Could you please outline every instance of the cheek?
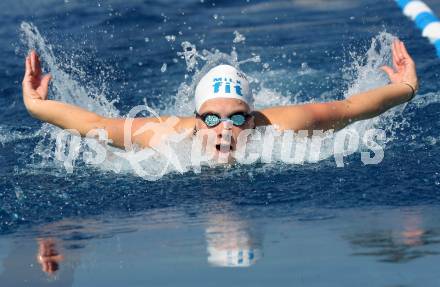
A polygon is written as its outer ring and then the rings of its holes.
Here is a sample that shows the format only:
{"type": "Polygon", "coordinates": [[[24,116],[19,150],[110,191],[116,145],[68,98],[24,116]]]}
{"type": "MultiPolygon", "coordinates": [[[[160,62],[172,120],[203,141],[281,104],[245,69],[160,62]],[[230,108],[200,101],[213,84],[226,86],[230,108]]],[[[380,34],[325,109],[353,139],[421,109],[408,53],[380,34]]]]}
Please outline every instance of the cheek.
{"type": "Polygon", "coordinates": [[[237,141],[238,137],[242,131],[250,129],[254,129],[255,127],[253,118],[246,123],[246,124],[241,127],[235,127],[235,125],[232,129],[232,136],[234,140],[235,144],[237,141]]]}
{"type": "Polygon", "coordinates": [[[195,125],[197,130],[204,129],[206,129],[207,128],[203,121],[200,120],[196,120],[196,124],[195,125]]]}
{"type": "Polygon", "coordinates": [[[253,120],[249,120],[246,124],[241,127],[240,128],[241,132],[243,130],[254,129],[255,127],[254,122],[253,120]]]}
{"type": "Polygon", "coordinates": [[[242,131],[246,129],[246,128],[235,127],[232,129],[232,133],[233,141],[235,144],[237,141],[238,137],[242,131]]]}
{"type": "Polygon", "coordinates": [[[253,129],[255,128],[255,124],[254,117],[251,117],[247,123],[246,122],[245,129],[253,129]]]}

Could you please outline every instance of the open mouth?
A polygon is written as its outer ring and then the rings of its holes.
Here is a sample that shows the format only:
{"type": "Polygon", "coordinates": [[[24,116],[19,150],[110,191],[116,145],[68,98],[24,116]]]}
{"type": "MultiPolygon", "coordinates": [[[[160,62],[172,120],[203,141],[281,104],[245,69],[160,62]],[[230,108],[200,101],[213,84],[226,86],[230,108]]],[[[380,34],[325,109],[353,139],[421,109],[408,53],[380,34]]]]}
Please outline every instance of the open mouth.
{"type": "Polygon", "coordinates": [[[226,152],[233,151],[233,149],[232,145],[224,144],[217,144],[216,146],[216,150],[219,152],[226,152]]]}

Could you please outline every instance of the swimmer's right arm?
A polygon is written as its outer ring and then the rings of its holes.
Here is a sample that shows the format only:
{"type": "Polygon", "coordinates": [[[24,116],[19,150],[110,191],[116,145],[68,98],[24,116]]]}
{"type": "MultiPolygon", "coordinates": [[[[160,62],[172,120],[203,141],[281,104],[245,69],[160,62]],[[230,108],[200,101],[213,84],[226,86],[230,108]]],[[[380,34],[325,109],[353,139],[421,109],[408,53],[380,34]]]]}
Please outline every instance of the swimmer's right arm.
{"type": "MultiPolygon", "coordinates": [[[[27,110],[33,117],[64,129],[72,129],[78,131],[81,136],[86,136],[90,131],[100,129],[105,130],[112,145],[121,148],[125,148],[124,139],[124,127],[126,120],[125,118],[107,118],[73,105],[47,99],[48,93],[48,88],[51,76],[42,74],[40,62],[36,53],[33,51],[26,58],[26,65],[25,75],[23,81],[23,100],[27,110]]],[[[131,139],[132,143],[144,147],[151,147],[153,135],[156,135],[156,140],[160,136],[183,130],[190,129],[194,126],[194,120],[191,118],[175,118],[175,125],[171,127],[166,125],[161,124],[161,121],[167,122],[169,118],[163,117],[160,120],[155,118],[139,118],[133,119],[131,130],[131,139]],[[154,130],[148,130],[135,135],[138,130],[148,123],[154,124],[154,130]]]]}

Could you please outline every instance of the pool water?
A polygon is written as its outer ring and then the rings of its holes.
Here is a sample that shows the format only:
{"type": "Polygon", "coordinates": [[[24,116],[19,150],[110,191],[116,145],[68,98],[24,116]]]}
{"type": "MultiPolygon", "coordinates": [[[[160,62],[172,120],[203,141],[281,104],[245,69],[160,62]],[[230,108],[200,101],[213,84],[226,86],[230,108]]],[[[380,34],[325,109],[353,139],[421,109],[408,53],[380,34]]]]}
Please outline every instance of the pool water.
{"type": "MultiPolygon", "coordinates": [[[[438,161],[440,133],[439,61],[434,48],[402,13],[394,1],[359,0],[225,1],[68,1],[42,0],[35,3],[9,0],[0,2],[0,111],[0,286],[152,286],[283,285],[318,286],[439,286],[440,280],[436,267],[440,259],[440,166],[438,161]],[[390,44],[395,35],[405,42],[417,65],[421,88],[413,102],[395,108],[380,117],[353,125],[349,128],[362,134],[369,128],[384,129],[387,139],[383,142],[384,158],[379,164],[365,165],[361,159],[363,146],[343,158],[344,167],[340,167],[327,146],[320,154],[312,150],[304,164],[286,163],[277,149],[274,161],[243,165],[204,167],[198,172],[182,161],[186,169],[182,172],[171,167],[157,177],[145,178],[117,156],[118,150],[107,148],[108,158],[100,166],[84,162],[86,147],[82,145],[79,155],[69,161],[60,161],[57,152],[58,129],[33,119],[27,114],[21,99],[20,84],[23,73],[23,56],[33,47],[40,53],[45,69],[54,75],[50,98],[79,105],[106,116],[125,116],[134,106],[145,104],[161,114],[189,115],[193,112],[191,93],[195,80],[209,67],[220,62],[235,63],[252,78],[252,86],[257,107],[339,99],[386,83],[386,77],[377,68],[390,62],[390,44]],[[40,257],[51,254],[51,261],[40,257]]],[[[163,158],[155,157],[144,162],[146,171],[162,170],[163,158]]],[[[427,0],[432,9],[440,14],[440,2],[427,0]]],[[[177,155],[184,158],[187,151],[182,146],[177,155]]]]}

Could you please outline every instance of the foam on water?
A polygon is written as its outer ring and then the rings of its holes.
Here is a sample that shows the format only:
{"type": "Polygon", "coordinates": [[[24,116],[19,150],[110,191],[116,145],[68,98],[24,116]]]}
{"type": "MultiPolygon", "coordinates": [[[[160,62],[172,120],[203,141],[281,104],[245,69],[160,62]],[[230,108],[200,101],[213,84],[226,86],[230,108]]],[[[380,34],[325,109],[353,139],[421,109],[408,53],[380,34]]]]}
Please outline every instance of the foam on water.
{"type": "Polygon", "coordinates": [[[38,133],[37,131],[24,130],[22,129],[20,130],[12,129],[8,126],[0,125],[0,144],[3,145],[10,143],[13,143],[19,141],[33,138],[37,137],[38,133]]]}
{"type": "MultiPolygon", "coordinates": [[[[193,92],[200,78],[211,68],[222,63],[230,64],[245,69],[249,61],[261,69],[248,72],[257,108],[261,108],[278,105],[297,104],[307,101],[314,101],[313,99],[305,100],[300,96],[302,92],[295,84],[304,76],[321,79],[327,72],[309,68],[305,62],[298,70],[272,69],[262,64],[259,55],[253,55],[248,59],[239,61],[237,51],[233,48],[230,54],[216,50],[199,52],[194,44],[182,41],[182,52],[178,52],[178,56],[185,60],[187,72],[174,98],[174,104],[166,106],[160,113],[171,115],[191,115],[194,109],[193,92]],[[293,92],[287,93],[269,88],[271,79],[281,82],[284,89],[293,92]]],[[[23,41],[29,49],[36,49],[40,55],[44,66],[53,76],[50,96],[54,99],[74,104],[108,117],[117,117],[121,114],[114,106],[114,102],[107,99],[105,83],[101,86],[85,85],[64,71],[71,63],[61,62],[35,26],[24,21],[21,26],[23,41]]],[[[351,64],[342,71],[344,79],[349,81],[348,89],[343,93],[345,97],[388,83],[385,74],[379,69],[382,65],[391,63],[390,45],[394,37],[388,33],[384,32],[372,39],[371,45],[366,54],[360,55],[353,54],[351,64]]],[[[146,159],[139,164],[147,174],[160,176],[144,176],[135,170],[129,163],[129,159],[140,155],[106,146],[106,160],[95,168],[103,170],[136,174],[151,180],[158,180],[162,175],[172,172],[185,172],[193,170],[190,155],[191,141],[187,140],[173,147],[181,164],[179,168],[169,164],[167,156],[145,151],[146,159]]],[[[60,130],[45,123],[38,133],[43,138],[34,149],[34,168],[52,166],[58,167],[64,176],[64,168],[71,171],[75,168],[85,168],[77,159],[89,150],[83,143],[77,151],[77,155],[71,158],[67,166],[56,159],[55,155],[57,140],[60,130]]],[[[401,105],[376,118],[355,123],[346,128],[342,132],[352,131],[362,136],[370,128],[382,128],[389,134],[388,141],[393,139],[394,130],[404,123],[394,121],[395,116],[401,114],[406,105],[401,105]]],[[[306,149],[301,151],[308,154],[304,157],[304,162],[315,162],[332,157],[334,150],[334,136],[323,140],[322,145],[313,145],[313,139],[295,138],[293,145],[305,143],[306,149]]],[[[273,153],[271,160],[280,163],[285,161],[286,154],[282,150],[283,141],[279,137],[273,144],[273,153]]],[[[263,154],[265,146],[261,142],[250,143],[249,150],[263,154]]],[[[318,96],[319,100],[331,100],[333,95],[331,91],[318,96]]],[[[57,145],[68,146],[67,141],[73,137],[65,137],[57,145]]],[[[277,133],[273,128],[260,131],[264,133],[277,133]]],[[[438,94],[437,97],[429,97],[429,103],[438,102],[438,94]]],[[[366,148],[361,144],[358,152],[366,148]]],[[[245,38],[240,33],[241,39],[245,38]]],[[[78,74],[82,74],[81,69],[78,74]]]]}

